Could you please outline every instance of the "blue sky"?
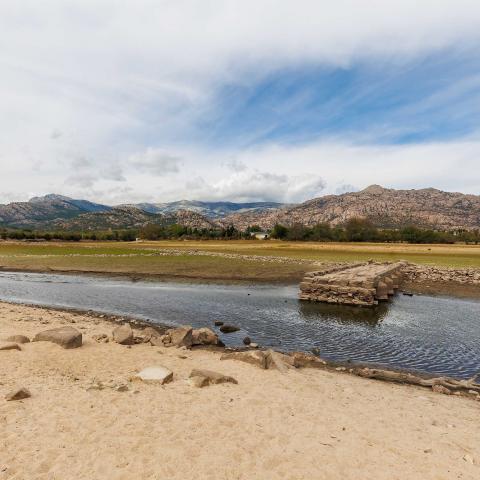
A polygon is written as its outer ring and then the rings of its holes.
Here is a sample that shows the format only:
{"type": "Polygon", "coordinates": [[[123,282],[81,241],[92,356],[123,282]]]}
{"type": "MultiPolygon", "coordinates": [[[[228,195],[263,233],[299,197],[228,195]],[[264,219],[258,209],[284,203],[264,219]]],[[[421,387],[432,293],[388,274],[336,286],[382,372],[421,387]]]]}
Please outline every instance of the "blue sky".
{"type": "Polygon", "coordinates": [[[480,57],[473,52],[446,51],[430,55],[401,64],[387,61],[358,63],[345,68],[329,68],[307,65],[275,72],[251,85],[228,84],[218,89],[211,113],[197,121],[197,139],[211,146],[235,145],[245,147],[274,142],[290,144],[318,141],[323,138],[350,136],[358,141],[391,144],[403,144],[432,141],[444,141],[475,134],[480,122],[480,57]]]}
{"type": "Polygon", "coordinates": [[[0,5],[0,162],[4,181],[0,191],[0,201],[24,200],[32,196],[53,192],[110,203],[188,199],[245,201],[258,200],[301,201],[315,196],[363,188],[375,182],[394,189],[431,187],[480,194],[480,127],[480,3],[471,0],[375,1],[262,0],[210,0],[204,3],[192,0],[139,0],[135,2],[46,0],[40,5],[23,0],[0,5]]]}

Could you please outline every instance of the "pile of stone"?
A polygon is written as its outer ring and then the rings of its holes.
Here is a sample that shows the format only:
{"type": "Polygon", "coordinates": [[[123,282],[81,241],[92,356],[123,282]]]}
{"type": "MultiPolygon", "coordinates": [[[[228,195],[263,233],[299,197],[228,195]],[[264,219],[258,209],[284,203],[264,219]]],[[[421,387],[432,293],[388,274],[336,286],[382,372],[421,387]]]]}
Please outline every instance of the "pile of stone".
{"type": "Polygon", "coordinates": [[[458,268],[437,267],[425,265],[407,264],[403,270],[405,280],[412,282],[452,282],[464,285],[480,285],[480,269],[466,268],[456,269],[458,268]]]}
{"type": "Polygon", "coordinates": [[[330,270],[325,270],[307,273],[300,286],[300,299],[303,300],[346,305],[371,306],[376,305],[380,301],[387,301],[400,286],[403,276],[402,272],[406,264],[402,262],[390,263],[380,263],[371,261],[366,263],[344,266],[337,266],[330,270]]]}

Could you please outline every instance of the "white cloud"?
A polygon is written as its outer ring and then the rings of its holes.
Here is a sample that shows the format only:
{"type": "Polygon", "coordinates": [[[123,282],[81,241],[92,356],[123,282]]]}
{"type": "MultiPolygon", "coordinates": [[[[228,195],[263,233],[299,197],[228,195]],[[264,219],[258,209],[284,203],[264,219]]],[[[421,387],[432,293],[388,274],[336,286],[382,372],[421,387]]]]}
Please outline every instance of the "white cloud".
{"type": "Polygon", "coordinates": [[[217,200],[228,199],[232,201],[245,202],[258,200],[288,202],[299,202],[315,196],[319,196],[325,187],[325,182],[321,177],[314,175],[308,175],[290,176],[286,174],[279,174],[253,170],[243,170],[243,171],[209,182],[200,177],[188,182],[186,186],[190,197],[207,200],[217,200]]]}
{"type": "MultiPolygon", "coordinates": [[[[480,156],[479,142],[470,141],[416,145],[410,147],[354,146],[342,139],[289,147],[272,145],[244,151],[232,149],[204,150],[188,136],[195,122],[201,122],[218,87],[226,83],[250,85],[276,69],[310,65],[349,66],[357,62],[381,60],[400,64],[445,49],[476,51],[480,40],[480,3],[476,0],[363,0],[339,0],[332,2],[313,0],[212,0],[204,3],[192,0],[142,0],[122,2],[111,0],[0,2],[0,164],[3,184],[19,195],[0,192],[0,200],[53,192],[115,203],[122,192],[123,202],[141,197],[167,201],[182,197],[269,198],[291,201],[333,190],[343,183],[365,186],[372,182],[401,187],[434,185],[443,188],[480,192],[477,163],[480,156]],[[190,189],[191,179],[202,177],[204,181],[190,189]],[[225,164],[233,171],[225,176],[225,164]],[[322,191],[322,178],[328,186],[322,191]]],[[[421,108],[432,107],[427,101],[421,108]]]]}
{"type": "Polygon", "coordinates": [[[130,166],[139,171],[158,176],[166,175],[172,173],[178,173],[181,162],[181,157],[171,155],[159,149],[149,148],[143,152],[131,155],[128,162],[130,166]]]}

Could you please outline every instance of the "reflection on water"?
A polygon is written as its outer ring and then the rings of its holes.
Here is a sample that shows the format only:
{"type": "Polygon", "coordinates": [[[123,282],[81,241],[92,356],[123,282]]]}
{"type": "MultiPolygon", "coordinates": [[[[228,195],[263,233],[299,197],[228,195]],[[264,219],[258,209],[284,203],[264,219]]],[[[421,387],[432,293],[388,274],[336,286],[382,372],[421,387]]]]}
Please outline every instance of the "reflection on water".
{"type": "Polygon", "coordinates": [[[315,322],[322,321],[320,322],[331,321],[344,325],[361,323],[368,327],[374,327],[385,318],[388,313],[389,308],[389,304],[385,303],[381,303],[373,308],[366,308],[349,306],[322,304],[318,304],[311,302],[299,302],[300,314],[307,320],[315,322]]]}
{"type": "Polygon", "coordinates": [[[190,324],[195,327],[212,326],[215,319],[238,325],[242,330],[233,334],[220,336],[227,345],[239,345],[246,334],[261,345],[290,350],[320,350],[323,357],[340,361],[371,362],[399,368],[413,369],[466,378],[480,371],[480,303],[466,300],[420,296],[398,296],[390,303],[381,304],[373,309],[299,302],[297,298],[298,286],[235,286],[158,283],[83,276],[1,272],[0,277],[0,299],[21,302],[95,310],[115,314],[126,315],[171,325],[190,324]]]}

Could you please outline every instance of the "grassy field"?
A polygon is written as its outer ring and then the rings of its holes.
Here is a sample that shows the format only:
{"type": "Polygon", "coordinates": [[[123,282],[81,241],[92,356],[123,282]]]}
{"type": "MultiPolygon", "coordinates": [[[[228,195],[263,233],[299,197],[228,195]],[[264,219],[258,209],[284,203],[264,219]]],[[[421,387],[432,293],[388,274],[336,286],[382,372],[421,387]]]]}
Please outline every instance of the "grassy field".
{"type": "Polygon", "coordinates": [[[384,261],[404,259],[416,263],[456,267],[480,267],[480,246],[450,245],[359,244],[341,243],[311,243],[268,241],[162,241],[156,242],[121,243],[42,243],[0,242],[0,266],[6,269],[49,271],[109,272],[119,274],[185,279],[285,282],[298,281],[305,272],[315,267],[314,262],[360,261],[371,259],[384,261]],[[210,252],[216,256],[198,255],[199,252],[210,252]],[[226,256],[234,254],[234,258],[226,256]]]}

